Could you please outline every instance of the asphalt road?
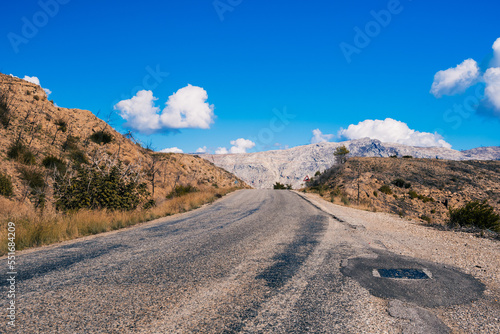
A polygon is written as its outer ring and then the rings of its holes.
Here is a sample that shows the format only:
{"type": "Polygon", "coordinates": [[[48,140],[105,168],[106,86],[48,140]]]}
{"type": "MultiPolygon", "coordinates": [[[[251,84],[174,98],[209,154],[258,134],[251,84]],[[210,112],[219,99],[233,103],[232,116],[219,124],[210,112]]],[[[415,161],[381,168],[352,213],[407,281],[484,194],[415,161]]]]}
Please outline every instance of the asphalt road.
{"type": "MultiPolygon", "coordinates": [[[[353,233],[363,226],[345,222],[321,210],[294,192],[265,190],[243,190],[225,197],[217,202],[189,213],[144,224],[128,229],[20,253],[18,257],[17,309],[16,332],[23,333],[323,333],[402,332],[412,318],[416,333],[446,333],[450,330],[432,311],[433,307],[463,304],[481,298],[484,288],[477,280],[452,268],[396,255],[366,241],[353,238],[353,233]],[[402,269],[400,275],[407,275],[409,269],[418,271],[419,278],[401,277],[391,278],[381,277],[386,269],[402,269]]],[[[7,308],[6,298],[0,298],[0,308],[7,308]]],[[[3,276],[0,284],[5,291],[6,282],[3,276]]],[[[6,331],[4,322],[0,330],[6,331]]]]}

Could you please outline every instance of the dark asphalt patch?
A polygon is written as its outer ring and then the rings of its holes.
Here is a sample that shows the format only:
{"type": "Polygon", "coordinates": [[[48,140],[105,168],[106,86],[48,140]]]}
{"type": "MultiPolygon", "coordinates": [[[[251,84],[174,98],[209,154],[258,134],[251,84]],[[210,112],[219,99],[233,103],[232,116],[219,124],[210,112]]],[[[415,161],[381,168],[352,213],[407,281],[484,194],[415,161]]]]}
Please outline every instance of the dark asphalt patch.
{"type": "Polygon", "coordinates": [[[431,279],[423,270],[417,269],[375,269],[374,273],[374,277],[390,278],[399,279],[431,279]],[[378,273],[378,277],[376,274],[375,276],[375,272],[378,273]]]}
{"type": "Polygon", "coordinates": [[[381,298],[401,300],[425,307],[435,307],[469,303],[480,298],[484,292],[485,286],[473,277],[458,270],[439,264],[408,257],[401,256],[388,252],[376,250],[377,258],[370,258],[362,257],[349,259],[347,266],[340,269],[343,274],[356,280],[373,295],[381,298]],[[373,271],[381,268],[388,269],[404,268],[420,270],[424,268],[433,275],[431,279],[395,279],[382,277],[374,277],[373,271]]]}
{"type": "Polygon", "coordinates": [[[318,240],[326,228],[327,217],[322,215],[312,216],[308,222],[302,224],[294,239],[285,249],[285,250],[274,257],[275,263],[260,274],[256,276],[256,279],[264,279],[269,287],[274,288],[281,288],[289,279],[293,277],[313,251],[319,242],[318,240]]]}

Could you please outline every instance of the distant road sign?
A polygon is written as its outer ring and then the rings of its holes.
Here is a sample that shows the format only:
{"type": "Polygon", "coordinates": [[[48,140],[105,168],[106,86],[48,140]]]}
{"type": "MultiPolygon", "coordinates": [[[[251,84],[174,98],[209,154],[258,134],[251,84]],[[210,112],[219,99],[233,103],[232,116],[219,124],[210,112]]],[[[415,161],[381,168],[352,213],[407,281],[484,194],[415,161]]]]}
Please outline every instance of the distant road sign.
{"type": "Polygon", "coordinates": [[[310,181],[310,179],[308,175],[306,175],[305,179],[304,177],[304,182],[306,182],[310,181]]]}

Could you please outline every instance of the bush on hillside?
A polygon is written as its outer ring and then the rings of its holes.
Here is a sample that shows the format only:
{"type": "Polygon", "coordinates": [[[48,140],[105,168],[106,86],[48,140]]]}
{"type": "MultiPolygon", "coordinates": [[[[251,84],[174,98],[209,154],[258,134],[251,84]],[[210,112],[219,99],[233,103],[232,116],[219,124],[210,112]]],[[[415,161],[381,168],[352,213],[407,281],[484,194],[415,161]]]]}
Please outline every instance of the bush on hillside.
{"type": "Polygon", "coordinates": [[[42,165],[48,169],[52,170],[56,169],[58,172],[62,174],[66,172],[66,164],[60,159],[54,156],[50,155],[44,158],[42,162],[42,165]]]}
{"type": "Polygon", "coordinates": [[[75,149],[77,150],[73,150],[70,154],[70,157],[73,163],[77,166],[81,165],[82,164],[88,164],[89,162],[88,158],[87,157],[83,151],[79,149],[75,149]]]}
{"type": "Polygon", "coordinates": [[[177,186],[165,197],[169,199],[176,197],[179,197],[185,195],[189,193],[196,192],[198,191],[198,189],[190,185],[185,185],[187,186],[181,185],[177,186]]]}
{"type": "Polygon", "coordinates": [[[62,148],[65,151],[70,151],[77,150],[78,148],[78,143],[80,140],[80,138],[75,136],[69,135],[68,134],[66,141],[63,143],[62,148]]]}
{"type": "Polygon", "coordinates": [[[381,186],[378,190],[383,193],[388,195],[392,194],[392,191],[389,185],[385,185],[381,186]]]}
{"type": "Polygon", "coordinates": [[[135,182],[133,177],[127,177],[123,172],[120,164],[109,169],[102,165],[101,168],[85,166],[78,166],[75,174],[67,178],[57,177],[54,184],[54,196],[56,200],[56,209],[63,211],[85,209],[133,210],[149,195],[146,184],[135,182]]]}
{"type": "Polygon", "coordinates": [[[90,137],[89,136],[90,140],[97,144],[107,144],[111,142],[113,138],[112,134],[109,133],[105,131],[100,131],[93,133],[90,137]]]}
{"type": "Polygon", "coordinates": [[[18,142],[13,142],[9,147],[7,151],[7,155],[8,157],[21,163],[27,165],[34,165],[36,161],[35,156],[28,147],[21,142],[22,141],[16,141],[18,142]]]}
{"type": "Polygon", "coordinates": [[[405,181],[404,179],[399,178],[394,180],[391,183],[396,186],[400,188],[404,188],[407,189],[411,187],[411,184],[405,181]]]}
{"type": "Polygon", "coordinates": [[[281,190],[285,190],[285,189],[289,190],[293,188],[292,187],[290,184],[281,184],[280,182],[276,182],[273,186],[273,189],[281,190]]]}
{"type": "Polygon", "coordinates": [[[0,124],[6,129],[7,129],[10,123],[11,119],[11,114],[7,94],[1,91],[0,96],[0,124]]]}
{"type": "Polygon", "coordinates": [[[493,231],[500,232],[500,215],[496,213],[493,207],[491,206],[485,200],[481,202],[473,201],[468,203],[462,207],[456,209],[450,208],[448,214],[449,217],[448,222],[449,227],[476,227],[482,229],[488,229],[493,231]]]}
{"type": "Polygon", "coordinates": [[[45,191],[47,185],[45,181],[45,175],[43,171],[35,167],[30,167],[24,166],[19,168],[20,177],[25,183],[28,187],[29,191],[30,199],[35,206],[35,208],[39,208],[43,209],[45,205],[46,195],[45,191]]]}
{"type": "Polygon", "coordinates": [[[9,197],[13,195],[13,186],[11,180],[11,178],[7,175],[2,174],[4,173],[0,173],[0,195],[7,197],[9,197]]]}

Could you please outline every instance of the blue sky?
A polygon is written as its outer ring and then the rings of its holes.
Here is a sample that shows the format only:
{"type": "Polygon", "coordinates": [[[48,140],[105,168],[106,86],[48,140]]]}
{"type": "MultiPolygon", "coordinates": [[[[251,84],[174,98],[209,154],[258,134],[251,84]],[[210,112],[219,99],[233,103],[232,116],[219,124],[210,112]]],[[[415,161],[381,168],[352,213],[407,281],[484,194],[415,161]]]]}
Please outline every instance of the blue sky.
{"type": "MultiPolygon", "coordinates": [[[[123,134],[129,127],[142,142],[150,142],[156,150],[175,147],[191,153],[202,147],[213,153],[220,147],[235,152],[275,149],[310,144],[315,128],[322,133],[316,140],[336,141],[363,135],[384,136],[389,133],[395,141],[420,144],[441,140],[457,149],[500,145],[500,110],[494,104],[498,86],[496,72],[490,71],[490,102],[484,95],[483,73],[495,66],[492,45],[500,37],[499,2],[479,0],[474,2],[408,0],[394,1],[313,1],[209,0],[161,1],[28,0],[21,2],[9,1],[2,5],[0,16],[0,72],[21,77],[36,76],[43,87],[51,90],[50,98],[59,106],[91,110],[105,120],[111,115],[111,124],[123,134]],[[149,132],[120,117],[124,110],[114,107],[121,101],[131,100],[139,90],[149,90],[158,114],[169,113],[171,117],[156,121],[157,128],[149,132]],[[440,94],[430,94],[436,72],[456,67],[467,59],[474,59],[478,72],[474,74],[474,66],[467,68],[471,83],[441,81],[440,94]],[[210,122],[175,122],[172,117],[183,108],[194,114],[213,111],[210,122]],[[468,111],[455,109],[471,101],[480,102],[468,111]],[[340,45],[354,47],[357,51],[346,57],[340,45]],[[369,40],[355,40],[357,27],[369,40]],[[378,22],[372,13],[380,13],[378,22]],[[164,109],[171,95],[171,104],[164,109]]],[[[130,104],[130,116],[142,104],[130,104]]],[[[445,72],[443,78],[453,77],[453,72],[445,72]]]]}

